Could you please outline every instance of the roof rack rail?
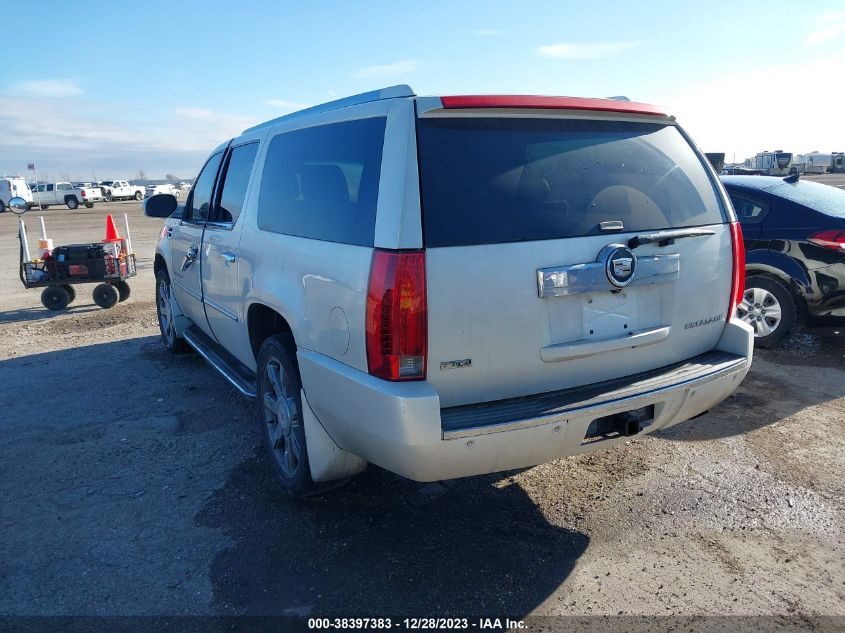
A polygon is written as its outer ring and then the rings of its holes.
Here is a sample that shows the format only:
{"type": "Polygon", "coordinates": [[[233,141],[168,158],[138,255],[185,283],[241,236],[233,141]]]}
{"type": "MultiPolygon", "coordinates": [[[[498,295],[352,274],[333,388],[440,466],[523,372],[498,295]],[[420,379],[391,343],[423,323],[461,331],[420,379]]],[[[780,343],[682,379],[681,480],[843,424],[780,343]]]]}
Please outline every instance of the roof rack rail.
{"type": "Polygon", "coordinates": [[[325,112],[349,106],[388,99],[408,97],[412,97],[416,95],[408,85],[400,84],[331,101],[301,110],[276,118],[246,129],[243,133],[251,132],[283,121],[287,121],[299,118],[303,116],[325,112]]]}

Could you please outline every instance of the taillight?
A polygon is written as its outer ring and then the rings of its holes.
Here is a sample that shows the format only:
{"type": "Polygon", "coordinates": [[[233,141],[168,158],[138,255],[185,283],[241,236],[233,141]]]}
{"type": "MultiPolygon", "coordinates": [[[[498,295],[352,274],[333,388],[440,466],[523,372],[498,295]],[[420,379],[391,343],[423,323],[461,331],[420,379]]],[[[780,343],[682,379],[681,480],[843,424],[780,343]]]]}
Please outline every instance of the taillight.
{"type": "Polygon", "coordinates": [[[845,251],[845,231],[839,230],[829,230],[827,231],[819,232],[810,237],[808,241],[819,246],[826,248],[845,251]]]}
{"type": "Polygon", "coordinates": [[[375,250],[370,273],[366,310],[366,339],[369,374],[392,381],[419,380],[425,379],[427,339],[427,314],[424,251],[411,252],[375,250]]]}
{"type": "Polygon", "coordinates": [[[735,315],[737,306],[742,302],[745,288],[745,257],[744,242],[741,227],[739,222],[731,222],[730,229],[732,244],[732,256],[733,262],[731,295],[728,313],[728,321],[735,315]]]}

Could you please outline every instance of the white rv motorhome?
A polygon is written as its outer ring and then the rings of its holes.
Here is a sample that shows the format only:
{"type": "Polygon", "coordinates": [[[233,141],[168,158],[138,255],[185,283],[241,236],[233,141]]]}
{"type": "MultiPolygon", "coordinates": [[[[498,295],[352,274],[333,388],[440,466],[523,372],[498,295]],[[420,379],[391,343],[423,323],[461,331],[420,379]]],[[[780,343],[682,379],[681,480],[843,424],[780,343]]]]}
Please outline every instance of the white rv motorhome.
{"type": "Polygon", "coordinates": [[[796,155],[791,166],[791,172],[802,174],[821,174],[830,172],[833,164],[834,155],[816,152],[812,152],[807,154],[796,155]]]}
{"type": "Polygon", "coordinates": [[[755,155],[751,162],[751,167],[758,170],[763,174],[773,176],[788,175],[793,156],[791,152],[783,152],[783,150],[775,150],[774,152],[766,151],[761,152],[755,155]]]}
{"type": "Polygon", "coordinates": [[[17,177],[5,177],[0,180],[0,213],[4,212],[8,206],[10,199],[14,197],[20,197],[27,201],[28,206],[32,205],[33,199],[31,190],[23,178],[17,177]]]}

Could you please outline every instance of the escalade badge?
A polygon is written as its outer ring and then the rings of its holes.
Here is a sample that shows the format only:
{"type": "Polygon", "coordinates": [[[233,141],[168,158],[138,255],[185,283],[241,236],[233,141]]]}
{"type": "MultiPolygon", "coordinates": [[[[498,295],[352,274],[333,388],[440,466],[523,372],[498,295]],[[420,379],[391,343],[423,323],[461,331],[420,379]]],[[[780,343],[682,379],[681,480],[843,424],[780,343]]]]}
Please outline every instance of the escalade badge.
{"type": "Polygon", "coordinates": [[[637,266],[637,259],[633,252],[626,246],[619,244],[612,244],[603,248],[599,255],[598,261],[604,264],[605,272],[608,281],[614,286],[618,288],[622,288],[630,284],[634,279],[637,266]]]}

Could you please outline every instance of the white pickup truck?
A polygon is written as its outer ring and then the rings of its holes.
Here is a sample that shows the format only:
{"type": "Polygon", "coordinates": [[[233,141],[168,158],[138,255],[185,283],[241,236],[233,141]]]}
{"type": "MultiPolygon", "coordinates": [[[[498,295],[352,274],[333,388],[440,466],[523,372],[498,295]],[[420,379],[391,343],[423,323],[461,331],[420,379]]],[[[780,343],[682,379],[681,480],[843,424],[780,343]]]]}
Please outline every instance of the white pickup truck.
{"type": "Polygon", "coordinates": [[[96,187],[78,189],[68,182],[59,182],[55,183],[40,183],[32,193],[33,204],[46,208],[52,205],[64,204],[70,209],[75,209],[84,204],[88,208],[93,207],[94,203],[102,200],[100,189],[96,187]]]}
{"type": "Polygon", "coordinates": [[[106,201],[110,202],[114,200],[127,199],[131,199],[142,200],[145,193],[145,187],[137,185],[131,185],[126,181],[117,180],[113,181],[100,181],[99,186],[106,201]]]}

